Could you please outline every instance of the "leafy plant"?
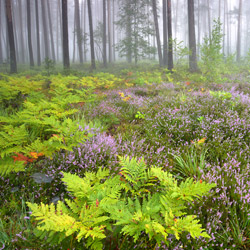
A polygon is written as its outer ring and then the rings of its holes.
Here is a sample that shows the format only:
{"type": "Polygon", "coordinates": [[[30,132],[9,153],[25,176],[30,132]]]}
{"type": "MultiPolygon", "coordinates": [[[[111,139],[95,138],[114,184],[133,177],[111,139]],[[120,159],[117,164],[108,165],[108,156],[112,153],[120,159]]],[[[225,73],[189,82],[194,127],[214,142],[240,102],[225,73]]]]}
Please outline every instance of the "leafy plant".
{"type": "Polygon", "coordinates": [[[203,229],[194,215],[188,215],[185,211],[187,203],[208,193],[208,191],[216,185],[196,182],[189,178],[178,185],[177,182],[170,173],[165,172],[160,168],[156,167],[152,167],[148,169],[143,159],[139,160],[120,157],[120,165],[122,166],[120,174],[111,178],[107,169],[99,169],[97,173],[88,172],[83,179],[71,174],[64,173],[63,181],[67,184],[67,188],[75,198],[72,200],[65,199],[65,203],[59,201],[57,205],[52,204],[48,205],[43,204],[39,205],[26,202],[32,211],[32,215],[39,223],[38,229],[42,238],[48,235],[48,241],[56,243],[62,241],[68,237],[76,237],[79,242],[85,237],[84,246],[93,249],[103,249],[103,245],[107,236],[113,237],[117,234],[119,247],[125,246],[124,240],[129,237],[135,242],[140,242],[145,240],[148,246],[161,246],[162,242],[168,244],[168,235],[173,234],[178,240],[182,232],[186,231],[190,233],[192,237],[209,237],[203,229]]]}

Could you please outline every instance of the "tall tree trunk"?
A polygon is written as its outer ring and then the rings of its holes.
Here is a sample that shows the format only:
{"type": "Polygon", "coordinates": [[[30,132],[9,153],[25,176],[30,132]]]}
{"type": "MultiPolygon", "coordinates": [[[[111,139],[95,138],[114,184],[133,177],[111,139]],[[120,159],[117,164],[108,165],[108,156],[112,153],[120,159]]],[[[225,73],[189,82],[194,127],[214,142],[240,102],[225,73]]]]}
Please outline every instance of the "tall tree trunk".
{"type": "Polygon", "coordinates": [[[112,0],[107,0],[108,6],[107,5],[108,9],[108,40],[109,56],[109,63],[113,62],[112,61],[112,38],[111,23],[111,5],[110,1],[112,0]]]}
{"type": "MultiPolygon", "coordinates": [[[[126,29],[126,33],[127,41],[130,45],[131,44],[132,38],[132,29],[131,22],[131,18],[128,14],[127,18],[126,29]]],[[[132,50],[131,46],[132,45],[128,46],[127,55],[127,62],[130,63],[132,62],[132,50]]],[[[132,0],[125,0],[127,1],[127,5],[129,9],[131,7],[131,3],[130,1],[132,0]]]]}
{"type": "Polygon", "coordinates": [[[83,12],[84,18],[83,16],[84,23],[83,27],[84,26],[83,36],[84,40],[83,39],[84,51],[84,60],[86,63],[87,59],[87,41],[86,37],[87,21],[87,0],[84,0],[84,7],[83,12]]]}
{"type": "Polygon", "coordinates": [[[242,17],[241,19],[242,15],[242,0],[239,0],[239,7],[238,20],[238,24],[237,39],[237,59],[238,63],[240,61],[241,53],[241,27],[242,17]]]}
{"type": "Polygon", "coordinates": [[[83,61],[83,57],[82,44],[82,35],[80,21],[80,15],[79,0],[75,0],[75,7],[76,23],[77,40],[79,55],[80,62],[82,65],[83,61]]]}
{"type": "Polygon", "coordinates": [[[179,14],[178,16],[179,4],[179,0],[176,0],[176,5],[175,20],[175,38],[177,38],[178,30],[178,18],[179,14]]]}
{"type": "Polygon", "coordinates": [[[162,1],[163,11],[163,65],[166,66],[167,64],[167,52],[168,48],[166,47],[168,47],[167,40],[167,7],[166,0],[164,0],[162,1]]]}
{"type": "Polygon", "coordinates": [[[116,61],[115,48],[115,0],[113,0],[112,4],[113,6],[113,23],[112,21],[113,27],[112,26],[113,33],[113,60],[116,61]]]}
{"type": "Polygon", "coordinates": [[[12,17],[12,13],[11,0],[5,0],[5,4],[7,19],[6,17],[7,22],[8,36],[10,52],[10,72],[13,73],[17,73],[16,55],[15,46],[14,37],[13,26],[12,17]]]}
{"type": "Polygon", "coordinates": [[[49,0],[47,0],[48,17],[49,23],[50,40],[51,42],[51,48],[53,61],[57,60],[56,59],[55,54],[54,39],[53,32],[53,27],[51,18],[51,14],[49,0]]]}
{"type": "Polygon", "coordinates": [[[201,34],[200,25],[201,27],[200,22],[200,0],[198,0],[198,9],[197,14],[198,18],[197,23],[198,28],[197,26],[198,32],[198,44],[197,53],[198,51],[197,55],[199,58],[200,53],[199,46],[200,48],[199,44],[200,46],[200,40],[201,34]]]}
{"type": "Polygon", "coordinates": [[[35,4],[36,20],[36,31],[37,45],[37,49],[36,47],[37,53],[37,62],[38,66],[41,66],[41,61],[40,46],[40,36],[39,21],[39,17],[38,4],[38,0],[35,0],[35,4]]]}
{"type": "Polygon", "coordinates": [[[76,29],[76,17],[74,14],[74,22],[73,37],[72,43],[73,51],[73,55],[72,62],[75,63],[75,57],[76,51],[75,47],[76,35],[76,31],[75,33],[76,29]]]}
{"type": "Polygon", "coordinates": [[[103,0],[103,65],[106,69],[107,65],[107,57],[106,42],[106,34],[107,36],[106,31],[106,0],[103,0]]]}
{"type": "Polygon", "coordinates": [[[167,10],[168,26],[168,69],[171,71],[173,68],[173,47],[172,30],[172,24],[171,7],[171,0],[167,0],[167,10]]]}
{"type": "Polygon", "coordinates": [[[67,0],[62,0],[62,22],[63,40],[63,59],[64,69],[68,69],[70,68],[69,53],[68,33],[68,15],[67,4],[67,0]]]}
{"type": "Polygon", "coordinates": [[[88,5],[88,9],[89,23],[90,40],[91,54],[91,70],[96,69],[95,58],[94,40],[93,31],[92,14],[91,5],[91,0],[87,0],[88,5]]]}
{"type": "Polygon", "coordinates": [[[50,55],[49,48],[48,31],[46,18],[45,1],[47,0],[41,0],[42,17],[43,29],[44,46],[45,58],[49,58],[50,55]]]}
{"type": "MultiPolygon", "coordinates": [[[[62,11],[61,0],[58,0],[58,7],[59,19],[59,23],[60,39],[60,47],[62,48],[63,39],[62,26],[62,11]]],[[[58,42],[58,46],[59,48],[59,44],[58,42]]]]}
{"type": "Polygon", "coordinates": [[[154,19],[155,28],[157,44],[158,54],[159,61],[159,65],[162,66],[162,53],[160,37],[158,21],[157,11],[156,0],[152,0],[152,4],[154,19]]]}
{"type": "Polygon", "coordinates": [[[2,35],[1,37],[2,29],[2,24],[3,26],[2,22],[2,18],[1,20],[2,13],[1,15],[2,11],[2,1],[0,1],[0,64],[4,63],[3,62],[3,58],[2,43],[2,35]]]}
{"type": "Polygon", "coordinates": [[[25,48],[24,37],[23,20],[23,13],[22,0],[20,0],[16,3],[18,3],[19,17],[19,30],[20,42],[21,52],[20,50],[21,57],[21,61],[24,63],[26,61],[25,50],[26,52],[25,48]]]}
{"type": "Polygon", "coordinates": [[[28,41],[29,55],[30,67],[34,67],[34,61],[33,54],[32,43],[31,26],[31,19],[30,0],[27,0],[27,23],[28,37],[28,41]]]}
{"type": "Polygon", "coordinates": [[[230,53],[230,22],[229,18],[230,18],[229,14],[228,1],[226,0],[226,4],[227,20],[227,55],[231,54],[230,53]]]}
{"type": "Polygon", "coordinates": [[[192,72],[194,72],[198,70],[196,54],[196,43],[195,32],[195,28],[194,9],[194,0],[188,0],[188,22],[189,40],[189,49],[191,52],[191,54],[189,56],[189,70],[192,72]]]}
{"type": "Polygon", "coordinates": [[[211,24],[210,9],[210,4],[209,0],[207,0],[207,5],[208,13],[207,11],[208,15],[207,18],[208,16],[208,23],[209,33],[209,37],[211,40],[211,24]]]}

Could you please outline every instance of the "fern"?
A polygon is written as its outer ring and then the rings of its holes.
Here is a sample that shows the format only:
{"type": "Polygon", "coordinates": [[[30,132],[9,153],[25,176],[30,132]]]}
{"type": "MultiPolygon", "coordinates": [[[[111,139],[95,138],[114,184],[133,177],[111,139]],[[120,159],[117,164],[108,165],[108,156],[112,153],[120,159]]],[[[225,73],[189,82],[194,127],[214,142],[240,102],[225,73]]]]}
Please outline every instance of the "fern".
{"type": "MultiPolygon", "coordinates": [[[[32,211],[32,214],[39,223],[38,230],[49,232],[49,236],[54,235],[58,236],[58,241],[75,234],[78,241],[85,239],[85,245],[90,249],[103,249],[103,245],[106,237],[118,230],[118,237],[130,237],[137,243],[143,240],[141,236],[144,232],[144,239],[160,246],[163,242],[168,244],[168,235],[173,233],[178,240],[183,231],[189,232],[192,237],[209,237],[195,216],[191,215],[187,215],[186,207],[187,203],[208,194],[209,190],[216,185],[197,182],[189,179],[179,185],[172,175],[164,171],[160,168],[154,167],[148,168],[143,160],[139,161],[134,158],[130,159],[124,157],[120,157],[120,164],[122,167],[122,178],[118,175],[111,177],[109,175],[109,171],[105,169],[99,169],[97,173],[87,172],[84,178],[64,172],[63,180],[67,186],[68,191],[72,193],[75,198],[71,200],[66,199],[64,204],[60,201],[57,206],[53,205],[35,204],[27,203],[32,211]],[[154,186],[158,186],[156,190],[154,186]]],[[[40,234],[40,236],[45,238],[46,234],[40,234]]]]}

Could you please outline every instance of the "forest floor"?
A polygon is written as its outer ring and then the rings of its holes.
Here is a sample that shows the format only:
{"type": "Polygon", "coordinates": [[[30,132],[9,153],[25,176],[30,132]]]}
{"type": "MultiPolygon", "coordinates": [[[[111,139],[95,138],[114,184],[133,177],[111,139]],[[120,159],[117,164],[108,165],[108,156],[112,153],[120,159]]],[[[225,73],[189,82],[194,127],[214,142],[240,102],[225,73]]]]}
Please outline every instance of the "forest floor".
{"type": "MultiPolygon", "coordinates": [[[[1,74],[0,79],[1,88],[0,93],[0,147],[1,151],[0,166],[0,249],[90,249],[74,238],[67,239],[61,243],[54,246],[38,237],[37,224],[25,202],[40,203],[55,203],[73,197],[66,189],[62,180],[62,172],[71,172],[83,178],[87,170],[96,172],[99,168],[108,168],[112,177],[120,173],[119,156],[143,158],[147,166],[157,166],[171,173],[180,182],[190,177],[198,182],[215,183],[216,187],[207,195],[189,204],[186,212],[197,217],[210,238],[199,237],[194,239],[187,233],[183,233],[178,241],[171,233],[167,239],[169,246],[163,245],[158,249],[250,249],[250,243],[250,109],[250,79],[248,71],[220,76],[217,82],[206,79],[200,74],[191,74],[184,71],[170,73],[166,70],[152,69],[129,69],[120,70],[116,73],[100,72],[92,73],[84,76],[79,73],[71,75],[52,74],[48,75],[23,73],[13,76],[1,74]]],[[[103,249],[151,249],[151,243],[138,240],[134,243],[130,240],[124,245],[124,236],[113,245],[106,238],[103,249]]]]}

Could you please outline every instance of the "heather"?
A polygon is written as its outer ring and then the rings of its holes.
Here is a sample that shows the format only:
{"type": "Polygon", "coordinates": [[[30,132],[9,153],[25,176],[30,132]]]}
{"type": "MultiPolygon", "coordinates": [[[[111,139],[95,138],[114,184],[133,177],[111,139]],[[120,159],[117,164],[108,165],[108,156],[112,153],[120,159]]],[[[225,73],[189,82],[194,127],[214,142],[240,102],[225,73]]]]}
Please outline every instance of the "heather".
{"type": "MultiPolygon", "coordinates": [[[[92,73],[87,76],[75,76],[53,75],[44,77],[40,75],[18,76],[2,76],[1,80],[3,84],[0,106],[1,131],[0,220],[0,249],[33,249],[39,247],[43,249],[90,249],[94,243],[89,239],[76,240],[77,231],[59,242],[60,234],[56,234],[55,239],[39,229],[39,223],[32,213],[31,204],[58,204],[76,219],[81,216],[79,211],[74,208],[72,213],[67,210],[74,203],[90,209],[104,209],[96,212],[96,230],[100,230],[99,216],[111,215],[103,232],[106,236],[105,241],[98,233],[104,249],[126,249],[248,249],[250,245],[250,148],[250,119],[249,115],[250,101],[249,80],[246,73],[240,73],[239,82],[230,74],[225,82],[197,81],[197,74],[186,73],[188,79],[183,79],[181,70],[171,73],[162,70],[148,71],[125,70],[114,73],[92,73]],[[163,189],[160,179],[163,174],[158,173],[158,180],[147,180],[144,174],[138,178],[137,166],[148,172],[155,168],[159,168],[176,180],[176,188],[192,181],[198,185],[211,185],[210,189],[200,195],[193,195],[192,199],[175,196],[177,203],[181,198],[185,204],[183,210],[188,215],[196,216],[199,224],[209,237],[195,236],[182,225],[183,214],[172,209],[177,216],[161,216],[158,211],[170,212],[167,207],[156,208],[160,202],[158,195],[163,189]],[[83,199],[74,186],[69,191],[63,180],[71,175],[87,180],[86,173],[91,173],[93,193],[83,199]],[[162,224],[170,218],[173,220],[164,224],[178,227],[178,236],[170,229],[164,239],[160,237],[164,232],[141,222],[138,210],[146,212],[146,201],[150,207],[149,218],[162,224]],[[118,215],[109,213],[112,203],[115,212],[124,207],[139,217],[132,217],[137,223],[124,222],[118,215]],[[138,226],[139,235],[131,233],[131,226],[138,226]],[[123,168],[131,160],[130,172],[126,172],[123,168]],[[8,171],[4,167],[12,164],[16,164],[8,171]],[[85,199],[91,200],[90,206],[85,204],[85,199]],[[102,172],[107,172],[103,178],[98,179],[102,172]],[[103,199],[105,195],[109,202],[109,207],[103,199]],[[142,208],[135,211],[133,206],[142,208]],[[122,162],[120,156],[127,160],[122,162]],[[68,206],[63,208],[64,201],[68,206]],[[125,230],[120,229],[126,224],[125,230]]],[[[178,189],[181,194],[187,194],[191,190],[182,191],[178,189]]],[[[75,183],[81,183],[79,178],[75,183]]]]}

